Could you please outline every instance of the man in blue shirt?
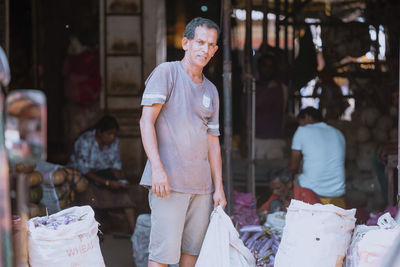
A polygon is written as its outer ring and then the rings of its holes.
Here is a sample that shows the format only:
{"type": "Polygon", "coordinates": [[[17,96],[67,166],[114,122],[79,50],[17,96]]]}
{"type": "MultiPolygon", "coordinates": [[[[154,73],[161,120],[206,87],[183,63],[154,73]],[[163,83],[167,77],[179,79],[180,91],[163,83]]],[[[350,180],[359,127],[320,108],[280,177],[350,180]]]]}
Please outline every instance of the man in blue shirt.
{"type": "Polygon", "coordinates": [[[313,190],[320,198],[322,204],[333,204],[340,207],[345,208],[344,196],[345,192],[345,171],[344,167],[345,155],[345,139],[342,133],[334,127],[328,125],[324,122],[320,111],[312,107],[308,107],[300,111],[297,117],[300,126],[299,126],[294,135],[291,148],[290,169],[293,175],[299,172],[301,160],[303,160],[302,171],[298,178],[300,186],[313,190]]]}

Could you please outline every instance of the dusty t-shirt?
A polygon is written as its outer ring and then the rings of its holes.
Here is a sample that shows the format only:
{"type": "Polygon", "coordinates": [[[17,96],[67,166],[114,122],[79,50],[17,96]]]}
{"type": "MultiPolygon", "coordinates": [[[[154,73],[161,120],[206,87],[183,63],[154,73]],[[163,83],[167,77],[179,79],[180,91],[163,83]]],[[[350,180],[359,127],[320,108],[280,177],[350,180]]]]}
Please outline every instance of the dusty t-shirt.
{"type": "MultiPolygon", "coordinates": [[[[171,190],[179,192],[198,194],[206,194],[214,191],[211,177],[211,171],[208,159],[208,134],[219,136],[219,122],[218,118],[219,108],[219,101],[217,89],[204,75],[202,84],[195,84],[178,61],[161,64],[152,72],[146,82],[146,87],[142,99],[141,105],[150,106],[155,103],[163,104],[155,124],[159,153],[161,161],[169,178],[171,190]]],[[[147,161],[140,184],[151,187],[152,181],[151,167],[149,161],[147,161]]]]}

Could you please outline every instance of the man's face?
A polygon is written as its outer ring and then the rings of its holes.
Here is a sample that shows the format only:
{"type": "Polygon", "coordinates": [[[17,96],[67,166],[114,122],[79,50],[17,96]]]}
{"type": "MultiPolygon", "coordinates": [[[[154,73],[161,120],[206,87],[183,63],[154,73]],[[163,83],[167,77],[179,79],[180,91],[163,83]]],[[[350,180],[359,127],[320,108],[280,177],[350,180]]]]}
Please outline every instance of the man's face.
{"type": "Polygon", "coordinates": [[[188,60],[193,64],[199,67],[204,68],[216,52],[218,48],[217,44],[216,44],[218,36],[217,30],[212,28],[208,28],[204,26],[198,26],[195,30],[195,34],[194,39],[190,40],[184,37],[182,41],[182,46],[185,51],[185,56],[188,56],[188,60]]]}
{"type": "Polygon", "coordinates": [[[104,145],[111,145],[114,141],[116,137],[117,130],[115,129],[111,129],[109,130],[105,130],[107,131],[100,132],[100,137],[104,145]]]}
{"type": "Polygon", "coordinates": [[[269,188],[271,189],[273,194],[277,196],[279,200],[280,199],[283,200],[287,198],[291,186],[291,182],[290,182],[287,184],[282,183],[278,178],[273,180],[269,183],[269,188]]]}

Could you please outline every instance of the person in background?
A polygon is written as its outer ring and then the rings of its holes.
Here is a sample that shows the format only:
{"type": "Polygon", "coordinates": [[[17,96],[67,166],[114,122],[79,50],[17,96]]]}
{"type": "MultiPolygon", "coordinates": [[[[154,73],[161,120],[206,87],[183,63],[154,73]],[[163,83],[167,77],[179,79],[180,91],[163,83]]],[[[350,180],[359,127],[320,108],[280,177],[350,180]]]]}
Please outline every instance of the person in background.
{"type": "Polygon", "coordinates": [[[255,153],[256,159],[283,159],[285,143],[283,130],[284,126],[284,117],[287,99],[287,87],[278,79],[278,64],[275,56],[267,53],[260,56],[257,63],[258,73],[259,78],[256,83],[256,110],[255,153]]]}
{"type": "Polygon", "coordinates": [[[74,147],[67,166],[77,170],[87,178],[89,182],[88,189],[81,194],[77,195],[77,203],[89,205],[98,210],[123,208],[132,234],[135,227],[135,210],[134,204],[128,193],[128,183],[123,176],[120,156],[119,141],[117,134],[119,127],[117,120],[111,116],[105,114],[97,123],[94,127],[90,128],[81,134],[74,143],[74,147]]]}
{"type": "Polygon", "coordinates": [[[272,194],[270,198],[259,208],[270,213],[278,211],[285,211],[289,205],[292,199],[299,200],[311,204],[321,203],[321,202],[317,194],[315,194],[312,190],[295,185],[292,180],[290,173],[287,169],[280,169],[271,173],[268,178],[268,184],[272,194]]]}
{"type": "MultiPolygon", "coordinates": [[[[378,149],[379,153],[378,155],[375,155],[373,161],[374,171],[378,179],[380,185],[382,198],[383,198],[384,206],[387,207],[389,203],[388,176],[386,169],[386,165],[388,161],[388,154],[392,154],[396,155],[398,151],[398,142],[396,141],[394,142],[388,142],[381,145],[380,149],[378,149]]],[[[397,196],[397,193],[393,194],[397,196]]],[[[395,202],[395,200],[391,201],[395,202]]]]}
{"type": "Polygon", "coordinates": [[[301,161],[303,161],[302,168],[302,173],[298,176],[299,186],[307,188],[315,192],[319,197],[322,204],[333,204],[340,207],[345,208],[345,202],[344,198],[345,192],[345,170],[344,166],[345,156],[345,139],[342,133],[337,129],[324,123],[320,111],[312,107],[307,107],[299,112],[297,118],[299,126],[295,133],[292,141],[290,163],[290,170],[293,176],[299,172],[301,161]]]}
{"type": "Polygon", "coordinates": [[[219,98],[217,88],[203,74],[203,70],[218,49],[217,42],[220,30],[217,24],[210,20],[198,17],[190,21],[186,26],[181,45],[185,53],[181,61],[163,63],[156,67],[147,80],[141,103],[143,107],[140,122],[142,141],[148,158],[140,184],[149,188],[149,201],[151,209],[151,228],[148,267],[162,267],[179,262],[179,267],[194,267],[208,226],[211,211],[218,206],[225,207],[226,201],[222,181],[222,164],[219,139],[219,98]]]}

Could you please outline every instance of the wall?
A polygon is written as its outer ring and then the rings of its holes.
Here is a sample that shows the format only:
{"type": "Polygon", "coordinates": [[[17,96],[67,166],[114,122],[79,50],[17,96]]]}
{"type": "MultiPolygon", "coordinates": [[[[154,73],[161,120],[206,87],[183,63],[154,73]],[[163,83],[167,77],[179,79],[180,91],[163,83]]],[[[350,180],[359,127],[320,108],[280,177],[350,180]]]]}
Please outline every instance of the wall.
{"type": "Polygon", "coordinates": [[[130,31],[129,26],[123,25],[125,34],[122,37],[126,44],[126,40],[137,41],[137,50],[130,53],[122,53],[116,56],[115,53],[110,52],[110,42],[119,33],[111,33],[110,26],[113,22],[115,26],[116,21],[125,20],[117,13],[107,13],[108,3],[101,0],[100,15],[100,40],[102,84],[102,95],[101,106],[103,110],[116,116],[121,128],[119,136],[120,141],[122,164],[127,177],[132,182],[138,182],[145,164],[146,158],[141,141],[139,123],[141,112],[140,102],[142,93],[144,89],[144,81],[155,67],[166,60],[166,23],[165,4],[164,0],[149,0],[137,1],[140,5],[140,12],[133,15],[124,15],[130,22],[129,18],[141,24],[139,28],[137,24],[130,25],[142,32],[130,31]],[[117,73],[129,88],[123,91],[113,85],[112,81],[117,73]],[[131,67],[133,60],[138,63],[131,67]],[[120,71],[126,74],[118,74],[118,70],[122,70],[120,71]],[[137,78],[129,77],[130,73],[137,78]],[[136,74],[140,70],[140,75],[136,74]]]}

